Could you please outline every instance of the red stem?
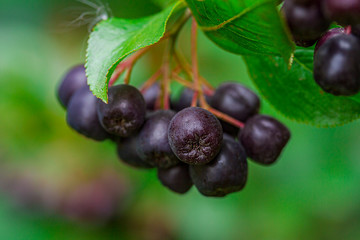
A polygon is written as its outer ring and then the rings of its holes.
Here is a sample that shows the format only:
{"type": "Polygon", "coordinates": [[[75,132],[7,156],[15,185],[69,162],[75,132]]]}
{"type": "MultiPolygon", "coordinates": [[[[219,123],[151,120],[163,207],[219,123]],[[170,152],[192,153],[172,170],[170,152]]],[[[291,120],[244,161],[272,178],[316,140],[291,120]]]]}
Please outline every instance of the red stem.
{"type": "Polygon", "coordinates": [[[162,69],[160,69],[152,75],[143,85],[140,90],[143,93],[145,93],[158,79],[160,77],[162,73],[162,69]]]}
{"type": "Polygon", "coordinates": [[[197,23],[195,19],[193,18],[192,22],[191,35],[191,46],[192,60],[192,64],[193,80],[195,88],[191,106],[193,107],[197,106],[198,96],[199,98],[199,93],[198,89],[200,88],[199,75],[198,61],[197,48],[197,23]]]}
{"type": "Polygon", "coordinates": [[[348,26],[345,28],[345,32],[347,35],[351,34],[352,28],[350,24],[349,26],[348,26]]]}

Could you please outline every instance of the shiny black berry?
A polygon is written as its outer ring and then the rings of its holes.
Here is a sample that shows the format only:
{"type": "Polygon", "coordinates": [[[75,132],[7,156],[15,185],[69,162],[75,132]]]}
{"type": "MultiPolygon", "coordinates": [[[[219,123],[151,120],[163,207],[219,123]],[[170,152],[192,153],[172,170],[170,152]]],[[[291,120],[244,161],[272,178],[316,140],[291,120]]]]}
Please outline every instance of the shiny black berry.
{"type": "Polygon", "coordinates": [[[319,48],[328,40],[331,38],[340,34],[344,34],[345,33],[345,29],[343,28],[334,28],[332,29],[331,29],[324,34],[323,35],[319,40],[316,45],[315,50],[315,54],[319,48]]]}
{"type": "Polygon", "coordinates": [[[360,0],[323,0],[323,6],[324,12],[327,16],[330,19],[342,25],[352,25],[359,24],[360,22],[360,0]]]}
{"type": "Polygon", "coordinates": [[[141,127],[144,122],[146,111],[146,106],[145,101],[142,95],[139,90],[132,86],[128,85],[118,85],[113,87],[109,88],[108,97],[108,105],[98,99],[97,109],[100,122],[106,131],[114,135],[123,137],[127,137],[137,131],[141,127]]]}
{"type": "Polygon", "coordinates": [[[137,152],[137,139],[138,135],[136,134],[132,136],[127,138],[122,139],[118,139],[117,144],[117,153],[120,160],[125,163],[133,167],[138,168],[142,168],[147,169],[152,168],[152,166],[141,159],[141,158],[137,152]]]}
{"type": "Polygon", "coordinates": [[[162,168],[168,168],[172,166],[176,165],[180,162],[171,149],[168,138],[168,129],[171,119],[175,116],[175,112],[168,110],[160,110],[152,113],[148,116],[144,125],[140,131],[137,140],[137,150],[141,158],[147,163],[152,166],[162,168]]]}
{"type": "Polygon", "coordinates": [[[68,105],[67,116],[67,122],[69,126],[79,133],[87,137],[95,140],[100,141],[107,139],[110,135],[104,130],[100,123],[98,119],[96,108],[97,98],[92,94],[87,85],[75,92],[70,101],[68,105]]]}
{"type": "Polygon", "coordinates": [[[331,22],[323,15],[319,1],[305,2],[307,3],[300,3],[294,0],[285,0],[283,7],[283,11],[285,15],[286,20],[294,39],[297,44],[304,47],[308,47],[310,44],[314,44],[316,40],[320,38],[323,33],[327,30],[331,22]]]}
{"type": "MultiPolygon", "coordinates": [[[[260,101],[258,97],[254,92],[240,84],[236,83],[224,83],[219,86],[216,90],[209,104],[216,109],[242,122],[246,122],[248,118],[258,113],[260,108],[260,101]]],[[[228,133],[232,135],[237,135],[239,130],[238,128],[228,123],[221,121],[224,132],[228,133]]]]}
{"type": "Polygon", "coordinates": [[[314,77],[316,81],[324,91],[334,95],[349,96],[356,94],[360,91],[360,46],[359,41],[355,36],[351,35],[341,34],[328,39],[317,51],[314,58],[314,77]]]}
{"type": "Polygon", "coordinates": [[[181,111],[171,120],[169,128],[169,140],[171,148],[179,159],[184,162],[193,165],[203,165],[213,160],[220,150],[223,136],[223,131],[219,120],[212,114],[208,111],[198,107],[190,107],[181,111]]]}
{"type": "Polygon", "coordinates": [[[207,165],[197,166],[190,166],[190,173],[193,181],[199,192],[206,196],[221,197],[234,192],[240,191],[246,185],[248,170],[246,155],[245,151],[241,144],[231,137],[224,134],[224,138],[221,150],[215,159],[207,165]]]}
{"type": "Polygon", "coordinates": [[[183,163],[167,169],[158,169],[158,177],[162,184],[171,190],[177,193],[183,194],[187,192],[192,186],[193,185],[192,181],[190,177],[189,169],[189,165],[183,164],[183,163]]]}
{"type": "Polygon", "coordinates": [[[155,108],[158,97],[160,93],[160,85],[157,83],[155,83],[148,89],[143,93],[143,95],[146,105],[147,110],[148,110],[152,111],[156,109],[155,108]]]}
{"type": "Polygon", "coordinates": [[[277,160],[290,138],[290,132],[287,127],[275,119],[269,116],[261,115],[256,115],[247,121],[244,128],[240,131],[239,138],[241,143],[244,147],[246,151],[248,157],[249,157],[256,162],[261,164],[268,165],[273,163],[277,160]]]}
{"type": "Polygon", "coordinates": [[[76,91],[81,88],[87,86],[87,79],[84,65],[80,65],[71,69],[66,75],[63,79],[58,88],[57,93],[58,99],[61,105],[66,109],[70,100],[70,99],[75,92],[76,91]]]}

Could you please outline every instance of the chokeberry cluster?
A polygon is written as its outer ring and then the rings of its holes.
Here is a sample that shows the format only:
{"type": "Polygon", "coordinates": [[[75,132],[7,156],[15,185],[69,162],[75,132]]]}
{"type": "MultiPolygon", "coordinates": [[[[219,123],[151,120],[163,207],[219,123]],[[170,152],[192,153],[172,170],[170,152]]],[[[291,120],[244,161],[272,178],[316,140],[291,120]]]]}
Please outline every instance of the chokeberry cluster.
{"type": "Polygon", "coordinates": [[[282,9],[295,42],[298,46],[305,47],[310,47],[316,43],[314,59],[314,78],[317,84],[326,92],[338,96],[349,96],[357,94],[360,90],[360,30],[360,0],[285,0],[284,4],[282,9]],[[328,30],[332,22],[334,22],[342,26],[328,30]]]}
{"type": "Polygon", "coordinates": [[[240,191],[246,184],[248,173],[247,157],[260,164],[269,165],[276,161],[290,138],[290,132],[284,125],[272,117],[259,114],[260,100],[256,94],[241,84],[229,82],[221,84],[216,90],[208,91],[206,99],[202,94],[199,101],[195,97],[198,91],[186,87],[179,98],[171,102],[171,108],[159,109],[159,103],[162,99],[161,86],[155,82],[141,91],[128,84],[122,84],[109,87],[107,104],[96,98],[89,89],[86,83],[85,69],[82,65],[70,71],[63,80],[58,90],[58,97],[60,102],[67,110],[67,121],[70,127],[79,133],[89,138],[99,141],[110,139],[116,143],[118,156],[124,163],[137,168],[148,169],[157,168],[158,178],[162,184],[173,191],[181,194],[185,193],[194,185],[205,196],[221,197],[234,192],[240,191]]]}

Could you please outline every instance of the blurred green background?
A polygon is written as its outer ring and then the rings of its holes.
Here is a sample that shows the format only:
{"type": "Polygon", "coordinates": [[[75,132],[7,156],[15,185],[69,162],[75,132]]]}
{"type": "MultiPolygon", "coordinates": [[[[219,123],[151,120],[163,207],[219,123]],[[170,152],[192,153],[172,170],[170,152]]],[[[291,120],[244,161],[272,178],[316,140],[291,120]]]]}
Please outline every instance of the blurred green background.
{"type": "MultiPolygon", "coordinates": [[[[77,1],[63,0],[12,1],[2,0],[0,4],[0,223],[0,239],[14,240],[65,239],[269,239],[360,239],[360,126],[358,122],[333,129],[320,129],[291,122],[280,115],[263,100],[262,112],[279,118],[289,126],[292,132],[292,139],[278,163],[271,167],[263,167],[250,162],[248,184],[243,191],[221,199],[204,198],[193,188],[184,196],[179,196],[162,187],[157,180],[155,171],[141,171],[132,169],[118,162],[113,142],[96,143],[81,137],[66,126],[65,113],[56,100],[55,91],[57,84],[66,71],[74,65],[84,62],[88,26],[77,27],[72,21],[89,9],[77,1]],[[56,210],[60,203],[55,199],[64,198],[78,186],[109,171],[120,178],[121,185],[125,190],[117,205],[117,219],[105,224],[83,223],[65,216],[56,210]],[[38,195],[42,196],[42,201],[38,202],[38,195]]],[[[216,86],[226,80],[236,80],[254,89],[241,57],[222,51],[200,34],[200,46],[199,53],[201,73],[216,86]]],[[[109,3],[114,15],[120,17],[139,17],[159,11],[159,7],[148,0],[121,0],[109,3]]],[[[156,67],[151,54],[137,66],[132,78],[138,83],[149,77],[156,67]]],[[[188,48],[188,25],[181,36],[181,47],[185,52],[188,48]]]]}

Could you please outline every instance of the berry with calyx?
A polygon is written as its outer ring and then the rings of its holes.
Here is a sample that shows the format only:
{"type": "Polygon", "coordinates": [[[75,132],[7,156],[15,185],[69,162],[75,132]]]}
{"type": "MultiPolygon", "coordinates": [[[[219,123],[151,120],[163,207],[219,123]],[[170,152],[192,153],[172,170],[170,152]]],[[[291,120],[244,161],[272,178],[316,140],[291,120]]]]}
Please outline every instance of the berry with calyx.
{"type": "Polygon", "coordinates": [[[358,39],[353,35],[340,34],[329,39],[317,50],[314,59],[314,77],[317,83],[324,91],[337,96],[349,96],[357,94],[360,90],[360,44],[358,39]]]}
{"type": "Polygon", "coordinates": [[[67,122],[69,126],[79,133],[87,137],[99,141],[103,141],[111,136],[103,129],[98,119],[96,108],[97,98],[92,94],[87,85],[75,92],[70,101],[68,105],[67,118],[67,122]]]}
{"type": "Polygon", "coordinates": [[[213,114],[206,110],[198,107],[190,107],[181,111],[171,120],[169,128],[169,139],[170,145],[176,156],[183,162],[193,165],[201,165],[206,164],[213,160],[220,150],[222,144],[223,132],[220,122],[213,114]]]}
{"type": "Polygon", "coordinates": [[[87,86],[87,79],[84,65],[78,65],[80,66],[73,67],[66,75],[63,79],[58,88],[57,92],[57,96],[60,103],[64,108],[68,108],[67,107],[71,98],[76,91],[81,88],[87,86]]]}
{"type": "Polygon", "coordinates": [[[283,7],[283,11],[288,25],[295,41],[299,46],[308,47],[314,44],[328,28],[331,22],[323,15],[319,1],[313,1],[304,3],[300,3],[294,0],[285,0],[283,7]]]}
{"type": "Polygon", "coordinates": [[[325,42],[331,38],[340,34],[344,34],[345,33],[345,29],[343,28],[334,28],[329,30],[320,38],[315,47],[315,54],[317,51],[325,42]]]}
{"type": "Polygon", "coordinates": [[[173,152],[169,144],[168,135],[168,128],[171,120],[175,115],[176,113],[170,110],[158,110],[158,111],[151,113],[147,118],[144,125],[140,131],[137,140],[137,150],[139,155],[145,162],[154,167],[167,168],[176,165],[180,162],[173,152]]]}
{"type": "Polygon", "coordinates": [[[337,22],[338,24],[345,25],[352,25],[359,24],[360,22],[360,0],[323,0],[323,6],[324,12],[327,16],[330,19],[337,22]]]}
{"type": "Polygon", "coordinates": [[[275,119],[269,116],[261,115],[256,115],[247,121],[244,128],[240,131],[239,138],[240,142],[244,147],[246,151],[248,157],[260,164],[269,165],[273,163],[277,160],[290,138],[290,132],[287,127],[275,119]]]}
{"type": "Polygon", "coordinates": [[[180,164],[173,167],[166,169],[158,169],[158,177],[162,184],[171,190],[177,193],[183,194],[187,192],[192,187],[193,183],[190,177],[189,169],[189,165],[184,164],[180,164]]]}
{"type": "Polygon", "coordinates": [[[152,168],[152,166],[141,159],[141,158],[137,152],[137,139],[138,135],[137,134],[126,138],[117,140],[117,154],[120,160],[125,163],[133,167],[147,169],[152,168]]]}
{"type": "Polygon", "coordinates": [[[160,85],[157,83],[154,84],[144,92],[143,91],[143,95],[146,105],[146,109],[151,111],[155,110],[156,103],[160,93],[161,89],[160,90],[160,85]]]}
{"type": "Polygon", "coordinates": [[[105,130],[114,135],[122,137],[127,137],[139,130],[144,122],[146,113],[146,106],[145,101],[142,95],[139,90],[132,86],[123,84],[115,86],[109,88],[108,97],[108,104],[98,100],[97,109],[99,120],[105,130]]]}
{"type": "Polygon", "coordinates": [[[224,134],[224,138],[221,150],[215,159],[207,165],[197,166],[190,166],[190,174],[195,186],[196,186],[200,193],[206,196],[218,197],[222,197],[234,192],[240,191],[246,184],[248,172],[247,159],[245,151],[241,144],[228,135],[224,134]]]}
{"type": "MultiPolygon", "coordinates": [[[[254,115],[258,113],[260,108],[260,101],[258,97],[254,92],[240,84],[228,82],[229,83],[224,83],[219,86],[214,93],[210,102],[210,105],[214,108],[236,119],[241,122],[246,122],[247,119],[254,115]]],[[[231,134],[236,136],[240,129],[226,122],[222,121],[221,122],[224,132],[231,134]]]]}

